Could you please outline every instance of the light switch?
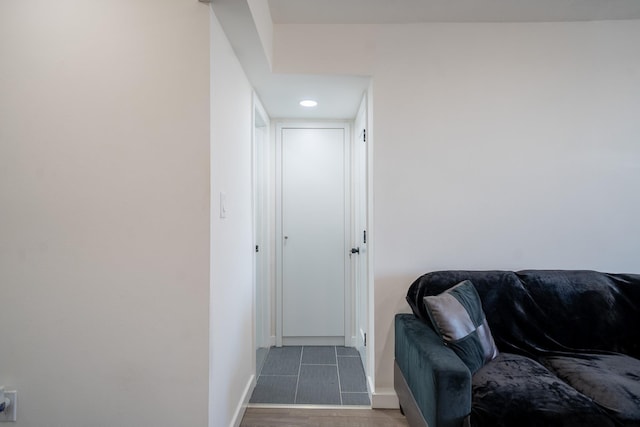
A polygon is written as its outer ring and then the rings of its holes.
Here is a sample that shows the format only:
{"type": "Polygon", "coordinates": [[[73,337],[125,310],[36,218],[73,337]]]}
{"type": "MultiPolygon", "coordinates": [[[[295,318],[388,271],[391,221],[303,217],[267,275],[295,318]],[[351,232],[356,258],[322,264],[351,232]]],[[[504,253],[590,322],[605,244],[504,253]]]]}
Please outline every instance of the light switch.
{"type": "Polygon", "coordinates": [[[4,391],[4,397],[10,400],[10,402],[3,412],[0,412],[0,422],[12,422],[17,420],[17,391],[4,391]]]}

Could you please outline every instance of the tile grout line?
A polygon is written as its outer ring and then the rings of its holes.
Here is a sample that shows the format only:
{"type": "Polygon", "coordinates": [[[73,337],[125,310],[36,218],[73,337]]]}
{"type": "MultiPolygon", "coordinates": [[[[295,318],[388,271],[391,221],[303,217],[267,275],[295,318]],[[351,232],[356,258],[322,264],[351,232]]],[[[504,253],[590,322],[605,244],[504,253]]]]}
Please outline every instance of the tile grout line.
{"type": "Polygon", "coordinates": [[[342,392],[340,378],[337,352],[337,347],[334,347],[334,349],[336,357],[336,369],[338,380],[339,393],[340,401],[340,405],[343,406],[342,392]]]}
{"type": "Polygon", "coordinates": [[[296,377],[299,375],[293,374],[263,374],[259,376],[262,377],[296,377]]]}
{"type": "Polygon", "coordinates": [[[300,361],[299,366],[296,383],[295,391],[294,396],[294,400],[293,404],[296,404],[300,377],[302,362],[303,355],[304,351],[304,346],[301,346],[300,361]]]}
{"type": "Polygon", "coordinates": [[[333,364],[314,363],[313,363],[301,363],[302,365],[311,366],[337,366],[337,363],[333,364]]]}

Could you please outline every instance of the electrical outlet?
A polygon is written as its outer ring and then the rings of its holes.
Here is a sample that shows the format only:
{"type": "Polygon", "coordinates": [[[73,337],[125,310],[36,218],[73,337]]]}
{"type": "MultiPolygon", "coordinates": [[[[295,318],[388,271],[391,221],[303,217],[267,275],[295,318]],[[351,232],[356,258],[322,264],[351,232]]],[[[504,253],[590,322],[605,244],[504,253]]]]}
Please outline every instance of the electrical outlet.
{"type": "Polygon", "coordinates": [[[5,391],[4,396],[10,400],[10,405],[2,412],[0,412],[0,422],[11,422],[17,420],[17,391],[5,391]]]}

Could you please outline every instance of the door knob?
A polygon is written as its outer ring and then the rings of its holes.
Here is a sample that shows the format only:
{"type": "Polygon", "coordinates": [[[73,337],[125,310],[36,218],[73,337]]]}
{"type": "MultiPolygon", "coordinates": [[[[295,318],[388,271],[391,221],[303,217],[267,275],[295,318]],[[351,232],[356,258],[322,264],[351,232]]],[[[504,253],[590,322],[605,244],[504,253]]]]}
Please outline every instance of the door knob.
{"type": "Polygon", "coordinates": [[[360,253],[359,247],[357,248],[352,248],[350,252],[352,253],[350,254],[360,253]]]}

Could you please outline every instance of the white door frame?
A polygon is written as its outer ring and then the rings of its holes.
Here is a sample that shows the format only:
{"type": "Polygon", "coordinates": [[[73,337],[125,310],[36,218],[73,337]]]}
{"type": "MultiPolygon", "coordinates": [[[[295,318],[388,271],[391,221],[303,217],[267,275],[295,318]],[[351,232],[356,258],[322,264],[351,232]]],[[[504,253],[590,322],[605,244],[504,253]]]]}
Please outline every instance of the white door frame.
{"type": "MultiPolygon", "coordinates": [[[[344,256],[348,258],[348,251],[351,247],[352,238],[351,233],[351,158],[350,154],[352,138],[350,121],[292,121],[278,121],[275,126],[275,155],[275,167],[276,173],[275,196],[276,205],[275,214],[276,224],[275,229],[276,271],[276,346],[281,347],[283,343],[283,244],[284,238],[282,226],[282,154],[282,135],[283,129],[344,129],[345,145],[344,165],[345,171],[345,229],[344,256]]],[[[353,328],[353,283],[351,279],[351,266],[349,261],[345,260],[344,329],[344,346],[352,346],[353,328]]],[[[323,344],[321,341],[316,344],[323,344]]]]}
{"type": "Polygon", "coordinates": [[[259,252],[253,251],[253,320],[254,332],[253,336],[254,356],[258,347],[269,347],[271,334],[271,300],[272,296],[271,287],[271,235],[269,202],[270,196],[269,163],[270,139],[270,119],[255,92],[253,98],[252,163],[252,183],[253,241],[255,246],[259,247],[259,252]],[[262,195],[262,200],[258,200],[259,188],[262,195]],[[263,288],[258,292],[257,286],[261,286],[263,288]],[[258,144],[262,144],[262,148],[258,150],[258,144]],[[262,300],[258,299],[259,294],[263,296],[262,300]],[[257,136],[257,132],[262,132],[261,136],[257,136]]]}
{"type": "Polygon", "coordinates": [[[359,253],[355,255],[352,261],[353,266],[355,322],[354,333],[355,331],[354,344],[360,353],[366,373],[369,369],[367,354],[370,350],[369,314],[370,309],[368,297],[369,293],[368,266],[370,261],[368,249],[370,237],[368,221],[368,202],[369,198],[368,191],[369,187],[368,176],[368,154],[369,150],[367,94],[364,93],[358,112],[354,121],[353,138],[353,182],[353,246],[359,248],[359,253]],[[367,233],[366,238],[362,233],[367,233]]]}

